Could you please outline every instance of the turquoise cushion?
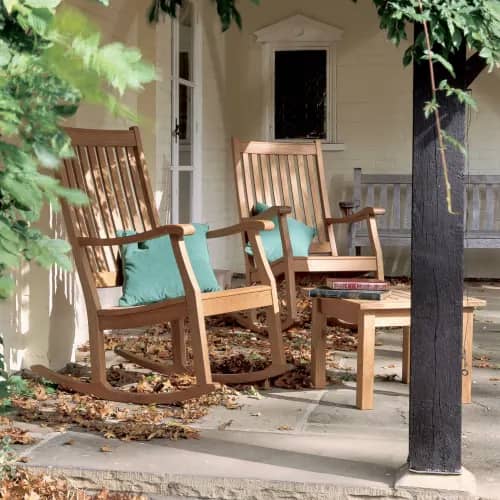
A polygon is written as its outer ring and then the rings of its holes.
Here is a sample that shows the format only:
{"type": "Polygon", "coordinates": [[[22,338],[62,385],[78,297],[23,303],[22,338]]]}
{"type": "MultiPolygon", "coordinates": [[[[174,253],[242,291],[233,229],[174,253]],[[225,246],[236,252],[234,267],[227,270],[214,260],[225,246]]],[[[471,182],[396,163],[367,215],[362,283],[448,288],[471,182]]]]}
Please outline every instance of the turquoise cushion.
{"type": "MultiPolygon", "coordinates": [[[[123,294],[119,301],[119,306],[136,306],[184,296],[185,293],[169,236],[165,236],[146,241],[122,245],[121,251],[124,281],[123,286],[123,294]]],[[[210,262],[206,237],[208,226],[200,224],[193,224],[196,230],[194,234],[185,237],[185,243],[190,260],[201,291],[208,292],[220,290],[219,286],[212,268],[210,262]]],[[[137,234],[133,231],[118,231],[117,236],[123,236],[137,234]]]]}
{"type": "MultiPolygon", "coordinates": [[[[287,221],[292,251],[292,255],[296,257],[305,257],[309,255],[309,247],[316,234],[316,230],[293,218],[287,216],[287,221]]],[[[283,257],[283,252],[281,239],[278,222],[278,216],[271,219],[275,226],[273,230],[260,232],[263,245],[268,261],[273,262],[283,257]]],[[[258,214],[270,208],[265,204],[261,203],[257,203],[254,208],[254,212],[258,214]]],[[[250,255],[253,255],[250,245],[246,245],[245,251],[250,255]]]]}

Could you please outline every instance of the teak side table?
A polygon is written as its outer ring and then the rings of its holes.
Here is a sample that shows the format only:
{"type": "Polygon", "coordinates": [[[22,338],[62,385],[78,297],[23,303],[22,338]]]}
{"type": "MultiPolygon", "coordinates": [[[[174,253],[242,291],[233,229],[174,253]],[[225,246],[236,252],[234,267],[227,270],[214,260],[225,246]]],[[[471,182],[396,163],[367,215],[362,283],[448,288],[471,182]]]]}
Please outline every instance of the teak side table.
{"type": "MultiPolygon", "coordinates": [[[[409,383],[410,375],[410,342],[411,296],[408,290],[391,290],[389,296],[379,301],[317,297],[312,298],[312,383],[314,388],[324,388],[326,384],[326,348],[324,332],[327,318],[333,318],[358,325],[357,379],[356,396],[356,407],[363,410],[373,409],[375,334],[376,327],[403,327],[403,364],[402,379],[403,383],[409,383]]],[[[464,296],[463,309],[463,366],[465,371],[462,380],[462,403],[471,403],[472,371],[473,309],[486,306],[486,301],[464,296]]]]}

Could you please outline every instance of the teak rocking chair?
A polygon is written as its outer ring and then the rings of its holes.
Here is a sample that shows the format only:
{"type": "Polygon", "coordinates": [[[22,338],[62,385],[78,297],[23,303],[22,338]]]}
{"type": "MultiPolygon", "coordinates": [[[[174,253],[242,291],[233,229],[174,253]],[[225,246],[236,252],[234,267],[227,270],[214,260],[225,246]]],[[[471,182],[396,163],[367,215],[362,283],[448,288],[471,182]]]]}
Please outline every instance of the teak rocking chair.
{"type": "MultiPolygon", "coordinates": [[[[286,288],[287,313],[281,328],[286,329],[293,325],[297,319],[295,273],[334,272],[373,272],[378,279],[384,279],[383,258],[375,217],[385,213],[385,209],[367,207],[353,214],[338,218],[331,217],[320,141],[305,143],[267,142],[243,142],[233,137],[233,154],[240,221],[246,221],[255,218],[263,219],[278,218],[283,251],[283,257],[271,263],[271,269],[275,276],[283,275],[287,283],[286,288]],[[338,256],[333,228],[335,224],[347,224],[360,221],[367,221],[374,256],[338,256]],[[286,219],[289,215],[316,229],[317,234],[309,249],[309,257],[293,257],[286,219]],[[254,208],[258,201],[272,207],[254,216],[254,208]]],[[[255,282],[258,273],[257,263],[251,255],[245,255],[247,283],[255,282]]],[[[240,321],[247,327],[255,330],[254,313],[245,318],[239,315],[240,321]]]]}
{"type": "Polygon", "coordinates": [[[144,159],[138,128],[133,127],[129,130],[99,130],[67,129],[75,151],[75,157],[64,161],[61,171],[61,180],[63,185],[85,191],[91,202],[81,207],[71,206],[63,202],[63,213],[68,236],[83,289],[88,315],[91,369],[91,379],[89,383],[55,372],[41,365],[33,366],[32,371],[74,391],[92,394],[99,398],[123,402],[168,404],[192,398],[211,391],[216,387],[214,381],[225,383],[242,383],[258,381],[284,373],[288,369],[284,354],[275,279],[265,258],[259,232],[274,227],[269,221],[249,220],[235,226],[207,232],[207,238],[215,238],[245,232],[255,246],[255,275],[260,283],[254,286],[207,293],[201,293],[186,250],[184,237],[195,232],[192,225],[160,225],[144,159]],[[104,330],[124,328],[134,328],[170,321],[172,329],[173,364],[169,365],[151,360],[127,351],[116,350],[121,356],[143,367],[165,374],[188,371],[184,322],[185,317],[189,317],[193,358],[193,371],[198,383],[186,389],[168,393],[137,393],[113,388],[106,379],[104,330]],[[97,288],[120,286],[122,278],[119,260],[119,245],[155,238],[169,234],[186,296],[147,305],[130,307],[101,307],[97,288]],[[264,370],[239,374],[211,374],[204,317],[247,309],[255,307],[266,307],[272,363],[264,370]],[[116,236],[119,229],[134,229],[137,235],[121,237],[116,236]]]}

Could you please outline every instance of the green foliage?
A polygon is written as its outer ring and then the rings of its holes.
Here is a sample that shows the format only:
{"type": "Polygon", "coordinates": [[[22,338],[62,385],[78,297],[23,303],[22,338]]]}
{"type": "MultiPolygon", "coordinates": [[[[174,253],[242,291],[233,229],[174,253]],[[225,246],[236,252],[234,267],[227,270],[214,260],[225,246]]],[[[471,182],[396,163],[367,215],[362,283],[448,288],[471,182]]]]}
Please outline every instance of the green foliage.
{"type": "MultiPolygon", "coordinates": [[[[222,29],[224,31],[228,30],[233,20],[238,27],[242,28],[242,18],[236,6],[236,0],[212,0],[216,5],[217,12],[221,21],[222,29]]],[[[177,7],[181,7],[183,4],[183,0],[152,0],[152,4],[149,13],[149,18],[150,22],[157,21],[159,20],[160,13],[163,12],[175,18],[177,11],[177,7]]],[[[249,0],[258,6],[261,0],[249,0]]]]}
{"type": "MultiPolygon", "coordinates": [[[[78,205],[86,202],[85,194],[63,188],[50,171],[58,168],[61,159],[72,156],[72,149],[68,138],[60,127],[63,121],[74,114],[82,102],[103,104],[112,112],[131,117],[135,116],[119,102],[119,98],[128,89],[137,90],[156,76],[153,67],[143,62],[139,50],[114,43],[102,46],[99,33],[79,11],[60,7],[61,0],[0,0],[0,283],[0,298],[5,298],[12,292],[13,282],[10,273],[25,261],[32,261],[47,268],[55,263],[69,269],[68,245],[65,241],[51,239],[32,226],[40,217],[43,206],[48,202],[57,211],[60,197],[78,205]]],[[[102,5],[107,5],[107,0],[98,0],[102,5]]]]}
{"type": "Polygon", "coordinates": [[[6,477],[10,477],[14,473],[16,466],[17,457],[11,444],[11,440],[8,436],[4,436],[0,441],[0,481],[6,477]]]}
{"type": "MultiPolygon", "coordinates": [[[[462,103],[477,108],[473,97],[454,83],[459,68],[454,68],[451,62],[453,54],[457,52],[464,43],[481,57],[490,70],[500,65],[500,0],[373,0],[380,19],[380,28],[386,32],[389,39],[396,45],[407,39],[413,25],[425,24],[429,37],[428,42],[423,31],[410,44],[403,55],[403,63],[406,67],[415,60],[430,60],[434,63],[443,67],[450,76],[450,80],[435,82],[436,92],[444,93],[445,97],[456,96],[462,103]]],[[[439,112],[436,95],[433,100],[427,103],[424,109],[425,115],[428,117],[439,112]]],[[[446,138],[448,143],[458,146],[458,144],[446,138]]]]}
{"type": "Polygon", "coordinates": [[[424,22],[428,23],[432,47],[432,51],[429,55],[423,33],[410,46],[405,53],[403,61],[405,65],[410,64],[415,56],[419,58],[430,57],[436,62],[442,64],[451,74],[455,73],[449,61],[450,55],[459,49],[464,41],[470,49],[479,52],[491,69],[500,63],[500,0],[373,0],[380,18],[380,28],[387,32],[388,38],[397,46],[402,40],[406,40],[409,29],[413,24],[420,24],[424,22]]]}

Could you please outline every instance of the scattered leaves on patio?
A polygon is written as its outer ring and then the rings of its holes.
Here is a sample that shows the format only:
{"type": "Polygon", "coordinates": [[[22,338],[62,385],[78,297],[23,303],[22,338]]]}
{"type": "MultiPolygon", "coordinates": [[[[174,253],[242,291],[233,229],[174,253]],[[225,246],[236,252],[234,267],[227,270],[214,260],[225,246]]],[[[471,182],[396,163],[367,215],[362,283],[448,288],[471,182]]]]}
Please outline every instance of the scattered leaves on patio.
{"type": "Polygon", "coordinates": [[[282,425],[277,428],[277,429],[281,431],[286,431],[293,430],[293,428],[288,425],[282,425]]]}
{"type": "Polygon", "coordinates": [[[73,487],[68,481],[63,478],[50,476],[42,474],[36,474],[26,470],[18,469],[14,474],[4,477],[0,482],[0,498],[7,500],[65,500],[69,499],[80,500],[147,500],[146,496],[123,493],[112,493],[105,489],[96,494],[89,494],[79,489],[73,487]]]}
{"type": "Polygon", "coordinates": [[[10,439],[9,440],[10,444],[20,444],[25,445],[34,443],[35,439],[30,435],[28,431],[15,426],[13,424],[10,420],[3,417],[2,420],[2,424],[6,426],[0,427],[0,441],[6,438],[10,439]]]}
{"type": "MultiPolygon", "coordinates": [[[[35,379],[30,382],[32,394],[11,399],[20,419],[27,421],[36,421],[61,431],[74,426],[102,433],[108,439],[134,440],[199,438],[199,432],[189,425],[206,415],[212,406],[222,405],[230,409],[240,409],[237,390],[222,385],[214,392],[192,400],[169,406],[123,404],[99,400],[91,396],[50,389],[39,380],[35,379]]],[[[215,317],[207,320],[207,332],[212,371],[230,373],[261,370],[270,364],[270,344],[265,334],[257,334],[242,328],[229,317],[215,317]]],[[[302,287],[323,282],[323,276],[313,283],[304,279],[298,281],[298,310],[299,320],[294,327],[283,333],[287,362],[294,367],[291,371],[273,380],[273,385],[288,389],[311,388],[310,371],[311,303],[302,287]]],[[[150,393],[166,393],[189,387],[195,383],[195,378],[189,373],[179,374],[167,377],[139,368],[113,353],[108,353],[114,361],[109,368],[107,375],[110,384],[127,391],[150,393]]],[[[157,325],[144,332],[123,335],[124,332],[114,332],[105,336],[106,351],[112,351],[117,347],[164,362],[172,358],[172,342],[169,325],[157,325]]],[[[333,350],[355,351],[357,344],[357,334],[350,329],[335,325],[326,327],[327,359],[327,368],[337,368],[333,350]]],[[[64,373],[86,382],[90,378],[88,345],[80,347],[77,355],[78,363],[68,363],[64,373]]],[[[256,386],[238,386],[238,390],[250,397],[258,399],[263,398],[259,391],[269,389],[269,380],[256,386]]],[[[188,361],[193,358],[188,344],[188,361]]],[[[280,285],[280,294],[284,297],[284,287],[280,285]]]]}
{"type": "Polygon", "coordinates": [[[491,368],[490,359],[487,355],[483,355],[479,357],[474,356],[473,367],[478,368],[491,368]]]}

